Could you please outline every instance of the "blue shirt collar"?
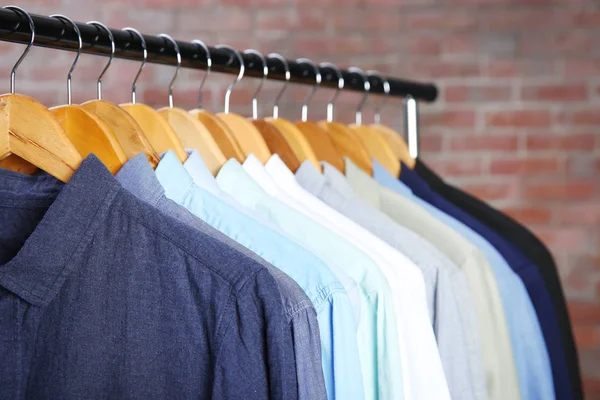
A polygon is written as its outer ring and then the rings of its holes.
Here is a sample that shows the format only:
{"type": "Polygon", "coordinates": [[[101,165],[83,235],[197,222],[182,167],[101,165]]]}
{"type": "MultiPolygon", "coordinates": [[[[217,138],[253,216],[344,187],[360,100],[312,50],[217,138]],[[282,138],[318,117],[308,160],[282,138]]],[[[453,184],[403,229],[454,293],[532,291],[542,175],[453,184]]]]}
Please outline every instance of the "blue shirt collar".
{"type": "Polygon", "coordinates": [[[179,204],[182,204],[192,188],[193,182],[192,178],[187,172],[183,165],[172,150],[168,150],[163,156],[155,170],[155,174],[163,188],[166,196],[179,204]]]}
{"type": "Polygon", "coordinates": [[[164,190],[157,179],[155,173],[150,164],[146,156],[141,153],[127,161],[115,176],[118,182],[127,190],[135,196],[155,207],[159,201],[164,195],[164,190]]]}

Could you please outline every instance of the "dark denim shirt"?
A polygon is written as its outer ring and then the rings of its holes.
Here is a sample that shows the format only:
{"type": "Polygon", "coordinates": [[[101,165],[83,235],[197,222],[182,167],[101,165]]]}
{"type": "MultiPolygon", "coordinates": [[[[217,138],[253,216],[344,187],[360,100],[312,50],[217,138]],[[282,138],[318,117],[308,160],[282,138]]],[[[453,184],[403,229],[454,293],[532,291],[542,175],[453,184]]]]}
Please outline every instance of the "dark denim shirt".
{"type": "Polygon", "coordinates": [[[415,172],[411,170],[403,164],[401,169],[400,180],[406,184],[419,197],[464,223],[482,236],[492,244],[504,258],[513,270],[521,279],[526,288],[528,294],[535,309],[550,360],[556,398],[568,400],[574,398],[570,385],[564,349],[561,342],[561,337],[556,314],[548,291],[538,268],[510,243],[500,235],[475,218],[432,190],[426,182],[415,172]]]}
{"type": "Polygon", "coordinates": [[[289,399],[298,397],[291,336],[284,313],[277,284],[266,269],[253,260],[210,236],[164,215],[123,189],[96,157],[88,156],[65,186],[47,176],[31,176],[0,170],[0,399],[62,399],[137,398],[289,399]]]}

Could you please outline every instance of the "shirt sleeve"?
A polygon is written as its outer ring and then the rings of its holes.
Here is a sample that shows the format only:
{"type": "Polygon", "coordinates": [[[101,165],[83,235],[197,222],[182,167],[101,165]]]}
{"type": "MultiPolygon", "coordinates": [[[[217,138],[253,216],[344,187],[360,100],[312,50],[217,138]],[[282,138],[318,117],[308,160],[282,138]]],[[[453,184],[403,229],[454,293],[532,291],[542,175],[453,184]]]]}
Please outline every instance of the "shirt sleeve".
{"type": "Polygon", "coordinates": [[[218,334],[221,341],[217,354],[212,398],[229,399],[243,398],[248,399],[298,399],[296,370],[291,331],[286,321],[279,290],[273,278],[266,270],[262,270],[247,279],[243,285],[232,298],[218,334]]]}

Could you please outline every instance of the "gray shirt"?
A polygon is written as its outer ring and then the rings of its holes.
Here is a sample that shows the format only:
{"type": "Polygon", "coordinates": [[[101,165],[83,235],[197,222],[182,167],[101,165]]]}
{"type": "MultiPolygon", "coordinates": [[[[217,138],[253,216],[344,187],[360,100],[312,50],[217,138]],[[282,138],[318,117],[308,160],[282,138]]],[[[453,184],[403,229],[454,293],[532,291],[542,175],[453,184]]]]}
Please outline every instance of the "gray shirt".
{"type": "Polygon", "coordinates": [[[327,399],[321,363],[321,346],[319,338],[319,327],[315,307],[308,297],[296,282],[283,272],[254,253],[198,218],[185,209],[166,197],[164,190],[144,155],[140,154],[130,160],[121,168],[116,177],[123,187],[140,199],[148,203],[167,215],[183,222],[188,225],[213,237],[240,252],[264,266],[272,276],[278,285],[290,329],[292,334],[299,390],[299,399],[327,399]],[[319,364],[319,368],[313,367],[319,364]]]}
{"type": "Polygon", "coordinates": [[[466,281],[455,273],[461,271],[445,256],[437,249],[423,238],[406,228],[397,224],[382,212],[355,198],[354,191],[344,176],[327,163],[323,163],[324,175],[320,174],[310,163],[304,162],[296,173],[296,178],[300,185],[329,205],[353,220],[379,237],[408,257],[421,269],[428,291],[428,300],[433,318],[433,325],[442,362],[452,397],[458,399],[477,399],[470,380],[470,357],[468,353],[469,346],[465,343],[465,330],[472,327],[463,326],[455,290],[466,290],[466,281]]]}

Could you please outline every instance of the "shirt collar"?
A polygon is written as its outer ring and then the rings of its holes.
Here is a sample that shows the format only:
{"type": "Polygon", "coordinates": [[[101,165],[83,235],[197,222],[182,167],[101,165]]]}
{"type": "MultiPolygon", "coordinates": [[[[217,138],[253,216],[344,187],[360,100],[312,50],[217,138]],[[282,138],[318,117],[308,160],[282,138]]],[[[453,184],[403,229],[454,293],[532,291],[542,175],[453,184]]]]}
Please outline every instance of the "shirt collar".
{"type": "Polygon", "coordinates": [[[127,161],[115,176],[118,182],[128,191],[141,200],[153,206],[157,205],[159,201],[164,195],[164,190],[157,178],[145,154],[141,153],[127,161]]]}
{"type": "Polygon", "coordinates": [[[312,162],[308,160],[301,163],[295,174],[295,178],[297,182],[299,182],[301,186],[310,192],[314,194],[320,194],[326,184],[326,180],[322,174],[320,173],[312,162]]]}
{"type": "Polygon", "coordinates": [[[264,167],[267,172],[271,177],[273,181],[277,182],[281,186],[289,188],[301,188],[295,179],[294,174],[290,171],[286,165],[277,154],[273,154],[266,163],[264,167]]]}
{"type": "Polygon", "coordinates": [[[244,196],[244,204],[250,204],[255,205],[265,198],[267,195],[261,187],[251,178],[238,161],[234,159],[229,159],[220,169],[216,178],[220,188],[235,198],[244,196]]]}
{"type": "Polygon", "coordinates": [[[162,186],[166,197],[174,201],[179,204],[183,204],[185,199],[188,195],[192,188],[193,180],[187,172],[183,165],[172,150],[168,150],[163,156],[155,170],[155,175],[162,186]]]}
{"type": "Polygon", "coordinates": [[[205,189],[217,196],[219,196],[221,191],[214,177],[206,165],[197,151],[193,150],[188,152],[188,159],[182,164],[196,185],[205,189]]]}
{"type": "Polygon", "coordinates": [[[246,159],[243,164],[243,168],[254,181],[267,193],[271,196],[276,196],[279,190],[278,188],[271,178],[258,158],[251,153],[246,159]]]}
{"type": "Polygon", "coordinates": [[[373,177],[377,182],[386,187],[393,190],[398,193],[406,197],[411,197],[413,196],[412,192],[409,187],[404,184],[391,174],[375,159],[373,159],[373,177]]]}
{"type": "MultiPolygon", "coordinates": [[[[346,172],[346,179],[345,184],[351,185],[355,190],[360,192],[363,199],[377,208],[380,206],[380,185],[368,175],[348,158],[345,156],[346,172]]],[[[338,183],[335,188],[339,191],[340,183],[338,183]]],[[[341,178],[337,178],[337,182],[341,182],[341,178]]],[[[341,172],[337,174],[341,176],[341,172]]]]}
{"type": "Polygon", "coordinates": [[[81,165],[65,185],[54,179],[54,194],[51,189],[52,184],[46,176],[27,176],[17,173],[0,169],[0,185],[3,189],[0,204],[9,207],[21,207],[33,198],[38,201],[42,198],[35,195],[36,187],[31,186],[40,183],[45,187],[48,202],[53,201],[44,216],[30,236],[14,258],[0,268],[0,283],[9,290],[19,294],[24,300],[39,306],[47,305],[57,293],[73,268],[78,267],[69,262],[74,252],[90,240],[94,231],[103,219],[121,187],[104,165],[92,153],[82,161],[81,165]]]}

